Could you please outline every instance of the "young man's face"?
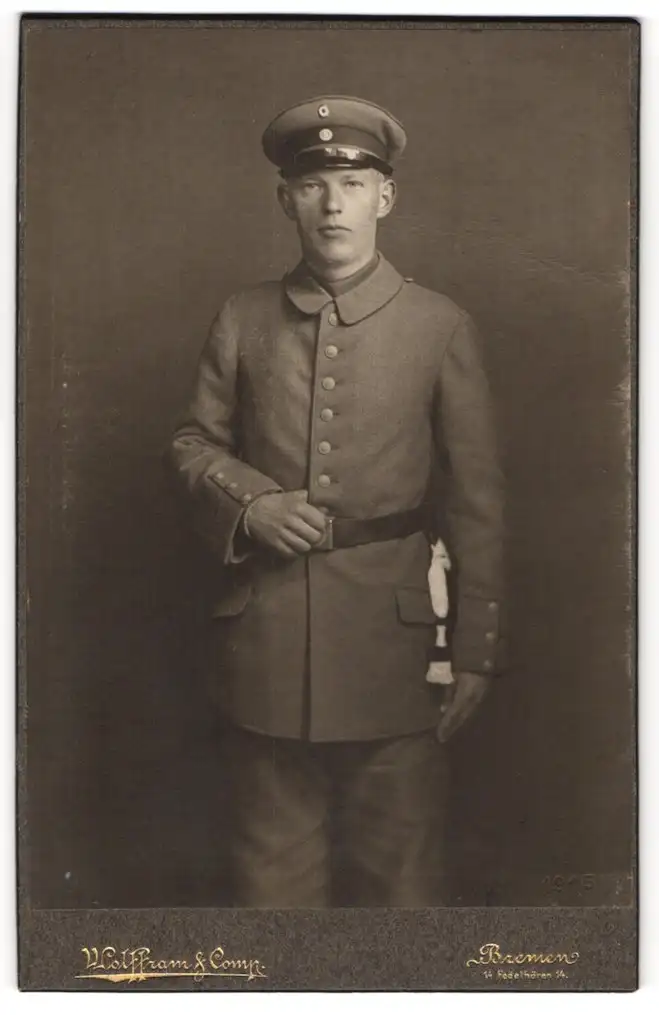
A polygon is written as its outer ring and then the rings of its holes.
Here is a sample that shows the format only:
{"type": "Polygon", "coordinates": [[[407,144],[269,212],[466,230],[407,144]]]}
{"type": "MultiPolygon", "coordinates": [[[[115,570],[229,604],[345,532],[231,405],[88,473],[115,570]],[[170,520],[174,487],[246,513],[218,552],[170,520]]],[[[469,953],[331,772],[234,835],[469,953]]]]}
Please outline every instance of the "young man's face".
{"type": "Polygon", "coordinates": [[[285,212],[296,224],[304,256],[311,266],[335,274],[356,271],[371,259],[375,250],[377,222],[388,214],[393,206],[395,191],[394,182],[372,168],[351,169],[333,168],[318,170],[288,179],[279,186],[279,198],[285,212]]]}

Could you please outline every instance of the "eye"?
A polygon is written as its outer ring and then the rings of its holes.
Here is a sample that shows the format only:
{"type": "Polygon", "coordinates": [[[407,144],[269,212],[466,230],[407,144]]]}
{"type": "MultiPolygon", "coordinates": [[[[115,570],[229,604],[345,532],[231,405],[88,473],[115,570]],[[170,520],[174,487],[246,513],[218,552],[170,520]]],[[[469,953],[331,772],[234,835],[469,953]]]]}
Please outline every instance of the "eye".
{"type": "Polygon", "coordinates": [[[363,181],[356,179],[352,179],[347,181],[346,185],[351,188],[363,188],[363,181]]]}

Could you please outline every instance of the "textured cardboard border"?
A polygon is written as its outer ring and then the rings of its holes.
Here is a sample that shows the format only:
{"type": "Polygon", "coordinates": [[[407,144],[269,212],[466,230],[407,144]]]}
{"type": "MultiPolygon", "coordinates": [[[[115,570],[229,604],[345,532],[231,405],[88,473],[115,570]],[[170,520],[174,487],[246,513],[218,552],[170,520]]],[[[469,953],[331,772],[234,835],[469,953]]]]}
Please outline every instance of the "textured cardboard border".
{"type": "MultiPolygon", "coordinates": [[[[98,991],[319,990],[342,991],[408,990],[629,991],[637,988],[637,906],[612,907],[472,908],[409,910],[403,909],[265,910],[191,909],[97,910],[35,910],[30,907],[25,885],[19,878],[19,988],[28,991],[98,991]],[[168,978],[120,983],[79,978],[85,970],[83,948],[112,946],[118,952],[146,947],[155,959],[192,958],[198,950],[208,953],[220,944],[227,954],[258,959],[266,975],[249,980],[168,978]],[[565,953],[579,958],[570,964],[521,964],[477,961],[489,942],[508,955],[565,953]],[[514,973],[524,969],[551,971],[551,979],[503,978],[496,972],[514,973]]],[[[634,63],[630,94],[630,118],[635,127],[631,217],[632,261],[629,328],[636,369],[638,193],[638,110],[640,26],[634,19],[453,18],[252,18],[123,16],[60,17],[29,15],[29,19],[64,29],[70,25],[136,27],[172,21],[178,28],[222,20],[226,27],[282,21],[282,27],[320,29],[327,27],[482,29],[495,27],[558,30],[567,22],[572,30],[626,26],[634,38],[634,63]]],[[[25,814],[26,678],[24,663],[25,618],[22,593],[25,588],[22,483],[19,479],[19,515],[18,742],[19,857],[27,854],[29,831],[20,815],[25,814]]],[[[635,518],[636,375],[630,398],[633,463],[630,484],[635,518]]],[[[24,380],[20,354],[23,321],[19,309],[19,355],[18,376],[19,438],[21,431],[20,405],[24,380]]],[[[26,464],[19,449],[19,475],[24,478],[26,464]]],[[[630,643],[634,646],[635,632],[630,623],[630,643]]],[[[636,574],[636,556],[631,564],[636,574]]]]}
{"type": "MultiPolygon", "coordinates": [[[[550,908],[406,909],[261,910],[171,909],[136,910],[32,911],[24,916],[21,937],[20,987],[25,990],[84,990],[145,991],[271,990],[430,991],[460,990],[627,991],[636,988],[636,918],[634,908],[550,908]],[[264,974],[253,977],[208,977],[199,982],[174,975],[135,983],[77,978],[89,971],[83,949],[113,947],[119,956],[123,949],[150,948],[153,961],[187,959],[193,968],[195,955],[201,950],[205,958],[220,945],[228,958],[251,959],[264,974]],[[521,963],[489,961],[491,950],[480,951],[487,944],[497,945],[502,956],[542,955],[551,960],[558,951],[570,957],[568,962],[521,963]]],[[[121,964],[130,969],[130,955],[121,964]]]]}

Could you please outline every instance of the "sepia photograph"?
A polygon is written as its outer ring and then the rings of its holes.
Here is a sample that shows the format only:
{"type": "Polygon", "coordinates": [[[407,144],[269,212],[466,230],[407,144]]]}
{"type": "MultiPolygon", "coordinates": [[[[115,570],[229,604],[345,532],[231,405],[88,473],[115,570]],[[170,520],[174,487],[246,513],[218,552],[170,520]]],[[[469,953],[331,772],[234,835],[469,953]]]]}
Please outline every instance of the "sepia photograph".
{"type": "Polygon", "coordinates": [[[18,400],[19,422],[19,898],[21,987],[27,990],[450,989],[632,990],[636,983],[636,315],[639,23],[630,19],[277,18],[25,15],[21,23],[19,122],[18,400]]]}

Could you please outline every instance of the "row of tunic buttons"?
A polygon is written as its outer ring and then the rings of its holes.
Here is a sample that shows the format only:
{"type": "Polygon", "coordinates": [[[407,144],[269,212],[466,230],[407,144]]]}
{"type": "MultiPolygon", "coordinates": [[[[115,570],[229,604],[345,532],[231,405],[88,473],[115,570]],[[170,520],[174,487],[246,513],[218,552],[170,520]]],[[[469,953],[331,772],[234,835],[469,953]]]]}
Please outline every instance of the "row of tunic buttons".
{"type": "MultiPolygon", "coordinates": [[[[336,381],[332,376],[327,376],[322,379],[321,384],[322,388],[326,391],[332,391],[336,386],[336,381]]],[[[328,344],[324,350],[325,357],[329,359],[336,359],[339,351],[337,346],[333,344],[328,344]]],[[[332,450],[332,446],[330,442],[326,440],[321,440],[318,445],[318,452],[323,455],[329,454],[332,450]]],[[[320,413],[320,418],[325,422],[331,421],[334,417],[334,413],[332,409],[328,407],[324,407],[320,413]]],[[[329,475],[323,473],[318,476],[318,485],[324,488],[330,487],[332,481],[329,475]]],[[[330,326],[335,327],[338,325],[338,316],[335,311],[331,311],[327,319],[330,326]]]]}

